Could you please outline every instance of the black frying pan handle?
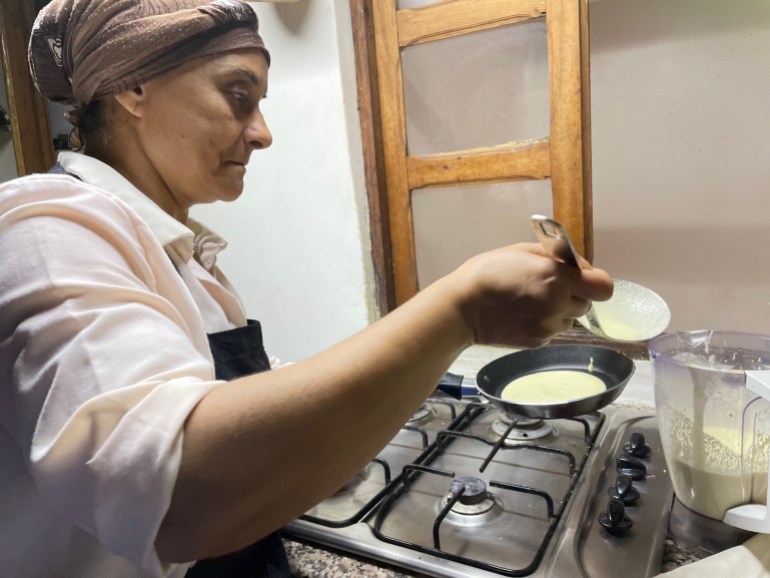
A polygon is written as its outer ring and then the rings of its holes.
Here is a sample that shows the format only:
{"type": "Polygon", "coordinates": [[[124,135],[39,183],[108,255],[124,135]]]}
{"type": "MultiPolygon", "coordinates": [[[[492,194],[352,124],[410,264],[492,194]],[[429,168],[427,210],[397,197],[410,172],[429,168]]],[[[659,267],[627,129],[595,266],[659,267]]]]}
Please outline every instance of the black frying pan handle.
{"type": "Polygon", "coordinates": [[[461,375],[446,372],[437,385],[436,389],[451,396],[458,400],[462,398],[462,390],[463,376],[461,375]]]}

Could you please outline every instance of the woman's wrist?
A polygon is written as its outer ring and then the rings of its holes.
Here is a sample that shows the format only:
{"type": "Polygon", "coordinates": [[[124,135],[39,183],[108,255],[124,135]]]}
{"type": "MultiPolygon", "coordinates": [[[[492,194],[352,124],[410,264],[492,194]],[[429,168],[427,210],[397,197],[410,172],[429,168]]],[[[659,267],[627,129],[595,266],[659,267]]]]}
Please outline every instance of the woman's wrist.
{"type": "Polygon", "coordinates": [[[428,299],[432,302],[433,306],[441,308],[441,313],[447,321],[455,326],[462,343],[462,348],[464,349],[476,343],[476,332],[471,311],[473,310],[473,304],[477,299],[475,292],[478,288],[468,282],[467,277],[462,271],[456,270],[441,278],[424,290],[428,299]]]}

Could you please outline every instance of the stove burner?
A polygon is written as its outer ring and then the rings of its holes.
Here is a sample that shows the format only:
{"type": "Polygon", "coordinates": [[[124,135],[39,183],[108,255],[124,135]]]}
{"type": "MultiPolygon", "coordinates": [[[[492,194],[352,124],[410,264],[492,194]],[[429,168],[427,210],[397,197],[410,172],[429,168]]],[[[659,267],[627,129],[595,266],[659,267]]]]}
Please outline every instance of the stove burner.
{"type": "Polygon", "coordinates": [[[433,413],[430,407],[425,404],[423,404],[413,416],[408,420],[407,424],[410,425],[421,424],[432,419],[433,413]]]}
{"type": "MultiPolygon", "coordinates": [[[[531,441],[548,437],[558,435],[556,429],[546,421],[540,420],[522,418],[516,421],[515,427],[506,435],[506,444],[512,444],[531,441]]],[[[506,416],[494,421],[491,427],[493,438],[498,440],[505,435],[512,423],[511,419],[506,416]]]]}
{"type": "Polygon", "coordinates": [[[499,508],[496,508],[497,504],[492,495],[488,493],[486,484],[483,480],[472,477],[462,477],[454,480],[451,485],[450,490],[447,494],[437,505],[436,511],[439,512],[456,497],[460,490],[464,489],[463,493],[447,515],[445,521],[459,526],[482,525],[487,523],[499,514],[499,508]]]}
{"type": "Polygon", "coordinates": [[[471,477],[463,477],[453,480],[450,491],[447,497],[447,501],[459,493],[461,489],[465,489],[459,499],[459,502],[464,505],[473,505],[483,501],[487,497],[486,484],[482,479],[471,477]]]}

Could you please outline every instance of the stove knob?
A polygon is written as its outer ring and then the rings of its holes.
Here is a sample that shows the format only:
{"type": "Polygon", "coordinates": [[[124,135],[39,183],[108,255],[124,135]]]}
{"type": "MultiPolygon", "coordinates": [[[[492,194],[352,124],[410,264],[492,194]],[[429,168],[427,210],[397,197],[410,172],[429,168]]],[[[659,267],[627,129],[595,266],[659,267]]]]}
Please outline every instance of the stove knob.
{"type": "Polygon", "coordinates": [[[598,522],[612,535],[621,535],[629,531],[634,522],[625,514],[625,507],[621,501],[616,499],[610,498],[608,505],[608,510],[599,515],[598,522]]]}
{"type": "Polygon", "coordinates": [[[617,458],[617,469],[618,473],[628,476],[634,480],[640,480],[645,478],[647,472],[645,464],[638,458],[626,455],[622,455],[617,458]]]}
{"type": "Polygon", "coordinates": [[[630,506],[637,502],[640,497],[640,493],[634,486],[631,478],[627,475],[619,474],[615,484],[608,489],[608,493],[610,497],[621,501],[626,506],[630,506]]]}
{"type": "Polygon", "coordinates": [[[643,458],[647,457],[651,453],[651,448],[646,444],[644,436],[642,433],[632,433],[630,437],[630,441],[623,446],[626,453],[632,456],[643,458]]]}

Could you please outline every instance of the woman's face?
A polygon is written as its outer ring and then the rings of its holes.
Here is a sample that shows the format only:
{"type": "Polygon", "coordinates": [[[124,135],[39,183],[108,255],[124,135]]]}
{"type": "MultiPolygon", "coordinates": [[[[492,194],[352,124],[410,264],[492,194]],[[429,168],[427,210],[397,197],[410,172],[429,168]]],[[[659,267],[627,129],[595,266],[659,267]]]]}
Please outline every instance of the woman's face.
{"type": "Polygon", "coordinates": [[[141,148],[151,166],[154,178],[171,198],[158,200],[162,205],[171,204],[167,209],[186,211],[191,205],[219,200],[231,201],[241,196],[247,164],[252,151],[270,146],[272,137],[259,108],[260,102],[266,95],[268,67],[264,55],[259,50],[244,50],[196,60],[142,86],[142,113],[138,132],[141,148]]]}

